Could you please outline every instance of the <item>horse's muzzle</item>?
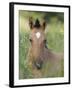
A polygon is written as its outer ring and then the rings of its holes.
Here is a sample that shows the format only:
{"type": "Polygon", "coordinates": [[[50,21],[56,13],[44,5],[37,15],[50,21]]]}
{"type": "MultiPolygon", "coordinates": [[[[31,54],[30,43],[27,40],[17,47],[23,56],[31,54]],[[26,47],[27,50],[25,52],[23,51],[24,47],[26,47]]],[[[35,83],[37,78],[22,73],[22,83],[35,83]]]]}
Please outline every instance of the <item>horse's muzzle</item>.
{"type": "Polygon", "coordinates": [[[42,69],[43,62],[40,60],[38,60],[34,62],[34,66],[38,69],[42,69]]]}

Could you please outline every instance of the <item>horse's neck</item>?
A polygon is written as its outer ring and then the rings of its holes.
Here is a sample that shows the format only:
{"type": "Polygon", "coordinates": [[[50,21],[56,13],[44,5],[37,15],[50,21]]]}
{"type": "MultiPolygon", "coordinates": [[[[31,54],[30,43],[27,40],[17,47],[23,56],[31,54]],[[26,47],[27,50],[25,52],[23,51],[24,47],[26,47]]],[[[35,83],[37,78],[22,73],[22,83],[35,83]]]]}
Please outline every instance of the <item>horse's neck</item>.
{"type": "Polygon", "coordinates": [[[45,60],[48,60],[55,61],[63,59],[63,53],[56,53],[52,51],[49,49],[45,48],[44,51],[44,56],[45,60]]]}

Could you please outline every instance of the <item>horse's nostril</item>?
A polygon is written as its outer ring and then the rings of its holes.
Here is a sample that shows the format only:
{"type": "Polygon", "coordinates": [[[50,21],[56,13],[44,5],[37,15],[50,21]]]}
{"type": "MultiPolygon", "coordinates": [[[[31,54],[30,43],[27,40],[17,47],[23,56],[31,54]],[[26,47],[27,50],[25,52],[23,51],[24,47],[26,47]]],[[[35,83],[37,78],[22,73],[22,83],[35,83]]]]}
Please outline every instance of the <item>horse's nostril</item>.
{"type": "Polygon", "coordinates": [[[35,65],[37,69],[41,69],[42,67],[42,62],[38,61],[40,62],[35,62],[34,65],[35,65]]]}
{"type": "Polygon", "coordinates": [[[42,65],[37,63],[36,65],[37,69],[41,69],[42,67],[42,65]]]}

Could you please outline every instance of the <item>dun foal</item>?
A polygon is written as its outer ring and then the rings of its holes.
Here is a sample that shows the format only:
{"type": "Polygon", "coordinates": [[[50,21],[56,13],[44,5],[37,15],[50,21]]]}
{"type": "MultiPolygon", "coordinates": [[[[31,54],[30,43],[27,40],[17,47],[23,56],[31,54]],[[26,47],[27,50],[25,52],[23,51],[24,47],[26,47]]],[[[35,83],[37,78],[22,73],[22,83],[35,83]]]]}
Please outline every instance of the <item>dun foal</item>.
{"type": "MultiPolygon", "coordinates": [[[[29,18],[29,24],[31,31],[29,41],[30,39],[31,45],[31,46],[29,50],[28,56],[29,60],[28,58],[28,63],[29,67],[32,72],[34,76],[35,77],[39,78],[37,77],[43,77],[44,72],[43,71],[44,66],[43,68],[44,64],[46,66],[47,65],[48,66],[50,64],[51,66],[47,68],[51,68],[50,69],[51,72],[51,69],[53,74],[56,70],[60,70],[61,69],[57,69],[61,67],[61,65],[60,61],[63,60],[63,53],[56,53],[52,51],[48,48],[47,49],[46,42],[46,37],[45,32],[46,22],[44,21],[41,25],[38,19],[35,20],[35,24],[32,19],[33,18],[29,18]],[[49,64],[48,64],[46,63],[50,63],[49,64]]],[[[45,72],[49,72],[49,70],[47,71],[45,72]]]]}

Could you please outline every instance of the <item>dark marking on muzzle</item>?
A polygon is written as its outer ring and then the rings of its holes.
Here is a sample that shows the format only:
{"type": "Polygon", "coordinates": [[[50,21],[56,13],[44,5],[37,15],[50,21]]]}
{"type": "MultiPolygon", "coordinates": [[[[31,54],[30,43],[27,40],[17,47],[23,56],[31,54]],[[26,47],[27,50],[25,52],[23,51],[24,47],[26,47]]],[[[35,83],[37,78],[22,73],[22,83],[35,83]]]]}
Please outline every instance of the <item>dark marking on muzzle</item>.
{"type": "Polygon", "coordinates": [[[40,61],[36,61],[35,60],[34,65],[38,70],[42,68],[43,62],[39,60],[40,61]]]}

